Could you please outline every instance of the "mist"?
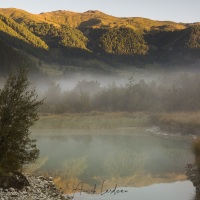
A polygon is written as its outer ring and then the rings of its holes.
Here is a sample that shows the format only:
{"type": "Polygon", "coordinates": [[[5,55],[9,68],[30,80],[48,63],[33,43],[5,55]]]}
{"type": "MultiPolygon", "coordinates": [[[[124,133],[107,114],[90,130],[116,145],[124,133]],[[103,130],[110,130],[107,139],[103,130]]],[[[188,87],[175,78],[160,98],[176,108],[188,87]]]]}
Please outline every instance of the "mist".
{"type": "Polygon", "coordinates": [[[127,70],[126,73],[122,70],[111,74],[79,73],[70,74],[65,76],[40,80],[39,79],[34,81],[40,98],[45,98],[45,104],[40,108],[40,112],[45,113],[77,113],[97,111],[102,112],[136,112],[140,111],[145,112],[159,112],[182,111],[197,111],[200,107],[200,72],[196,71],[180,71],[146,70],[142,69],[138,70],[127,70]]]}

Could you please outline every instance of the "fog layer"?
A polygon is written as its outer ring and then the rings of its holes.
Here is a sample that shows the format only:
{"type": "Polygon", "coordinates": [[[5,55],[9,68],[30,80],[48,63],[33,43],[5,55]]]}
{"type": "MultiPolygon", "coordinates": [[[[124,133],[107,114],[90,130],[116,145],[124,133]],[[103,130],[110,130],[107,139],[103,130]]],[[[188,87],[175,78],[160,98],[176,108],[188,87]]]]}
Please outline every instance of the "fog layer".
{"type": "Polygon", "coordinates": [[[178,73],[158,74],[154,73],[152,77],[146,73],[141,76],[130,73],[130,76],[123,77],[117,76],[97,77],[81,77],[81,75],[71,78],[71,77],[64,79],[54,81],[49,84],[40,91],[40,95],[45,98],[45,104],[41,107],[40,112],[46,113],[89,112],[93,111],[108,112],[116,112],[153,111],[159,112],[178,111],[197,111],[200,107],[200,73],[190,73],[178,73]]]}

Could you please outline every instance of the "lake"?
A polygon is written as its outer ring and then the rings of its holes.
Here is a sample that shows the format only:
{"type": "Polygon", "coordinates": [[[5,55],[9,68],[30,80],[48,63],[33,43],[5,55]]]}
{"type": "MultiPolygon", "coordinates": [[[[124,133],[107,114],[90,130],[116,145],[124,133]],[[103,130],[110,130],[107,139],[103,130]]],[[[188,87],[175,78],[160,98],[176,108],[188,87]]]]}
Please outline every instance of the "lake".
{"type": "Polygon", "coordinates": [[[40,150],[40,157],[36,163],[29,166],[27,170],[30,173],[55,177],[54,182],[76,200],[104,200],[108,199],[113,200],[147,200],[155,200],[159,199],[166,200],[192,200],[195,196],[195,189],[190,181],[188,181],[184,173],[186,164],[195,162],[191,150],[191,140],[163,135],[154,135],[150,133],[147,128],[128,129],[96,130],[82,130],[42,129],[32,130],[32,136],[37,139],[37,145],[40,150]]]}

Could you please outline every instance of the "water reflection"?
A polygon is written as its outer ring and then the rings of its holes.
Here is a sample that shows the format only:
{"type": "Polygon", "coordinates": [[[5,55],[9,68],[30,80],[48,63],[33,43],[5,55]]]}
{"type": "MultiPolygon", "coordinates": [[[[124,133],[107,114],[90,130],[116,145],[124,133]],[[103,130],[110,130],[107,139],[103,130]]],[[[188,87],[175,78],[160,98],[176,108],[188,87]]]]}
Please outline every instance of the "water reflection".
{"type": "Polygon", "coordinates": [[[38,140],[38,145],[40,152],[41,159],[43,164],[38,163],[38,167],[35,167],[35,173],[54,176],[56,184],[63,188],[66,193],[71,193],[78,183],[83,182],[85,188],[90,188],[97,184],[97,188],[99,188],[104,180],[106,180],[106,187],[113,187],[116,183],[120,187],[140,187],[150,185],[156,183],[163,183],[187,180],[184,174],[184,168],[187,163],[192,163],[194,160],[191,150],[189,141],[177,139],[163,138],[149,135],[142,129],[139,130],[127,129],[125,130],[114,130],[114,132],[100,130],[102,131],[60,130],[53,130],[52,134],[49,130],[34,130],[33,134],[38,140]]]}
{"type": "Polygon", "coordinates": [[[42,157],[38,159],[35,163],[32,163],[26,166],[25,165],[24,172],[30,174],[31,174],[37,171],[38,170],[40,170],[45,164],[48,160],[50,158],[47,156],[43,157],[42,157]]]}
{"type": "Polygon", "coordinates": [[[75,178],[79,176],[84,173],[85,169],[88,167],[87,162],[87,156],[84,156],[79,158],[73,159],[75,158],[71,159],[68,159],[63,161],[63,169],[61,170],[62,172],[62,176],[64,177],[71,178],[69,179],[74,178],[75,178]]]}
{"type": "Polygon", "coordinates": [[[122,152],[109,152],[107,153],[102,161],[102,167],[107,177],[111,178],[112,177],[123,177],[130,176],[143,172],[145,167],[145,163],[147,162],[147,154],[145,151],[144,153],[140,152],[139,153],[130,151],[131,150],[125,150],[122,152]]]}

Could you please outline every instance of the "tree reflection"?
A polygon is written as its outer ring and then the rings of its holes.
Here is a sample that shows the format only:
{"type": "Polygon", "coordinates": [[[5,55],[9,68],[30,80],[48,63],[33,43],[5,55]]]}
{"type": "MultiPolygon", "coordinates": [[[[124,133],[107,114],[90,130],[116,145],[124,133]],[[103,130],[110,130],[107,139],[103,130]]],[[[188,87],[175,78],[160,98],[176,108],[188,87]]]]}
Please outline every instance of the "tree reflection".
{"type": "Polygon", "coordinates": [[[24,172],[25,172],[29,174],[35,173],[35,172],[43,167],[48,160],[49,158],[47,155],[46,157],[42,157],[36,160],[36,162],[28,165],[26,167],[25,165],[24,172]]]}
{"type": "Polygon", "coordinates": [[[129,151],[125,151],[123,152],[112,152],[107,154],[105,158],[102,162],[103,167],[107,175],[108,176],[112,177],[123,176],[130,176],[139,172],[144,171],[145,162],[147,158],[147,154],[145,153],[138,153],[129,151]]]}
{"type": "Polygon", "coordinates": [[[62,175],[67,178],[74,178],[80,176],[86,169],[88,167],[87,162],[87,156],[84,156],[82,157],[70,159],[65,160],[63,163],[62,175]]]}

